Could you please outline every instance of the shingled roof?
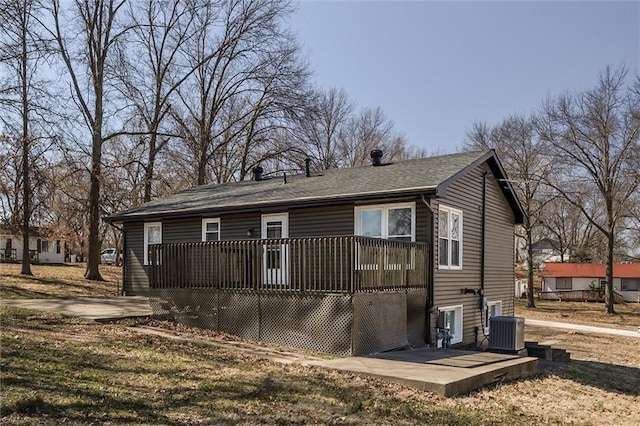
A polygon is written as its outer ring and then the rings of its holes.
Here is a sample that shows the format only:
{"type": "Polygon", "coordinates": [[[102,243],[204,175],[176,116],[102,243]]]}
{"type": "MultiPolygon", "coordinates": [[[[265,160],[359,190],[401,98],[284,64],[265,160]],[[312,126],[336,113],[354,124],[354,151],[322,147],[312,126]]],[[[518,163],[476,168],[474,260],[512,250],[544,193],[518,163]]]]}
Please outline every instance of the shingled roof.
{"type": "Polygon", "coordinates": [[[395,162],[375,167],[371,166],[327,170],[307,178],[303,175],[288,176],[286,185],[282,177],[263,180],[201,185],[109,216],[104,220],[116,222],[173,217],[195,216],[214,211],[247,211],[272,206],[285,205],[289,207],[312,204],[329,204],[347,200],[358,200],[377,197],[390,197],[415,194],[431,194],[444,195],[448,186],[467,171],[486,161],[494,174],[500,181],[501,187],[515,214],[517,224],[525,218],[521,207],[493,150],[454,154],[395,162]]]}
{"type": "MultiPolygon", "coordinates": [[[[606,265],[598,263],[547,263],[544,268],[539,274],[544,277],[563,277],[586,278],[606,278],[606,265]]],[[[613,276],[616,278],[640,278],[640,263],[613,263],[613,276]]]]}

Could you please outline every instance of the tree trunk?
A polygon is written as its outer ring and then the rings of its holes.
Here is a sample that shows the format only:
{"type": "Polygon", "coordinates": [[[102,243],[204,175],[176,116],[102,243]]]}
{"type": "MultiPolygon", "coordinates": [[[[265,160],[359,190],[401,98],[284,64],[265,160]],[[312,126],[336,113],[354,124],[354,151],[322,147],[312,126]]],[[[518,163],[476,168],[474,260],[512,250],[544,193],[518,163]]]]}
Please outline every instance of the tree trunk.
{"type": "Polygon", "coordinates": [[[22,230],[23,246],[23,250],[21,270],[21,274],[28,275],[33,275],[30,266],[30,257],[29,244],[30,232],[29,228],[31,213],[30,196],[29,155],[29,121],[28,88],[27,69],[28,63],[27,40],[27,9],[26,6],[23,12],[22,37],[21,42],[22,46],[21,59],[21,73],[22,97],[22,165],[23,199],[22,230]]]}
{"type": "Polygon", "coordinates": [[[144,194],[144,198],[143,200],[145,203],[151,201],[152,189],[152,185],[156,153],[157,135],[157,129],[154,129],[150,136],[149,144],[148,163],[145,169],[144,194]]]}
{"type": "Polygon", "coordinates": [[[613,256],[615,235],[614,234],[613,229],[610,228],[610,231],[607,236],[607,254],[606,277],[607,280],[605,290],[605,300],[606,312],[609,314],[615,314],[614,304],[613,281],[613,256]]]}
{"type": "Polygon", "coordinates": [[[101,134],[95,130],[93,135],[92,164],[90,180],[89,207],[89,241],[87,263],[87,268],[85,274],[85,278],[89,280],[104,281],[99,271],[100,251],[99,225],[100,221],[100,188],[101,166],[102,140],[101,134]]]}
{"type": "Polygon", "coordinates": [[[526,225],[525,229],[527,241],[527,252],[528,274],[527,305],[528,308],[535,308],[534,291],[534,282],[533,259],[532,236],[532,228],[526,225]]]}

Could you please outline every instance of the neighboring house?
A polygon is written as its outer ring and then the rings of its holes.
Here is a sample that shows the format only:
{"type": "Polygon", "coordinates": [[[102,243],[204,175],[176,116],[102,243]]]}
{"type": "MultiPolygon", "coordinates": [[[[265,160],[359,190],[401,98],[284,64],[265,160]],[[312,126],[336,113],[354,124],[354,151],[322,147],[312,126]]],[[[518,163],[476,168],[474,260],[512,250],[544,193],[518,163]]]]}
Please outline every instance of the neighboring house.
{"type": "MultiPolygon", "coordinates": [[[[50,239],[40,236],[36,230],[29,240],[29,247],[32,263],[55,264],[62,264],[65,260],[65,247],[64,240],[56,239],[50,239]]],[[[17,235],[7,230],[0,230],[0,258],[2,262],[21,262],[23,254],[24,247],[22,235],[17,235]]]]}
{"type": "Polygon", "coordinates": [[[523,299],[527,297],[528,285],[528,272],[516,271],[514,275],[514,279],[515,283],[514,293],[516,298],[523,298],[523,299]]]}
{"type": "Polygon", "coordinates": [[[559,249],[560,245],[558,242],[547,238],[545,238],[532,243],[532,251],[534,259],[534,264],[542,266],[547,263],[551,263],[568,261],[570,257],[570,253],[568,249],[563,252],[559,249]]]}
{"type": "MultiPolygon", "coordinates": [[[[543,292],[550,292],[576,290],[586,290],[606,287],[606,265],[590,263],[548,263],[540,274],[543,279],[543,292]]],[[[633,302],[640,302],[640,263],[613,263],[613,286],[615,291],[623,295],[624,301],[633,302]]]]}
{"type": "Polygon", "coordinates": [[[470,152],[383,164],[373,151],[374,165],[263,179],[261,167],[254,171],[254,180],[234,183],[203,185],[114,214],[105,220],[124,225],[124,288],[127,295],[149,294],[154,311],[188,323],[215,328],[244,337],[341,354],[359,354],[391,349],[408,344],[419,346],[435,342],[436,328],[449,328],[454,345],[473,345],[482,341],[488,315],[513,315],[514,226],[526,220],[522,209],[494,151],[470,152]]]}

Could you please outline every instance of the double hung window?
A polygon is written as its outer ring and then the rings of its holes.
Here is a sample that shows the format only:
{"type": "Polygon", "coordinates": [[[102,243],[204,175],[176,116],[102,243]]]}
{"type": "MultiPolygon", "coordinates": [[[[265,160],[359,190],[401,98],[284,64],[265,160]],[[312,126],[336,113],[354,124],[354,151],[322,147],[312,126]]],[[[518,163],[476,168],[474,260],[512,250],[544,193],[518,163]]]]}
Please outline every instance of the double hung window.
{"type": "Polygon", "coordinates": [[[621,290],[624,291],[636,291],[640,290],[640,278],[622,278],[621,281],[621,290]]]}
{"type": "MultiPolygon", "coordinates": [[[[151,260],[150,253],[150,246],[156,244],[162,244],[162,222],[150,222],[144,224],[144,264],[149,265],[151,260]]],[[[156,263],[159,263],[159,259],[156,259],[156,263]]]]}
{"type": "Polygon", "coordinates": [[[556,279],[556,290],[571,290],[572,288],[572,278],[570,277],[559,277],[557,278],[556,279]]]}
{"type": "Polygon", "coordinates": [[[202,241],[220,241],[220,221],[219,217],[214,219],[202,219],[202,241]]]}
{"type": "Polygon", "coordinates": [[[462,252],[463,218],[462,211],[441,205],[439,208],[438,229],[438,256],[440,269],[462,269],[462,252]]]}

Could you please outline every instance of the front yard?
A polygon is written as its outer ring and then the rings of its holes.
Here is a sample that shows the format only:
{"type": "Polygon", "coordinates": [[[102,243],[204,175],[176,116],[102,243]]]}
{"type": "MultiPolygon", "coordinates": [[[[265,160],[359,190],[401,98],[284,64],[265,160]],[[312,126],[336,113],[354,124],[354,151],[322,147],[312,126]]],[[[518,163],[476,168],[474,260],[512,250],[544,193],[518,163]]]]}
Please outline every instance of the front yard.
{"type": "Polygon", "coordinates": [[[21,264],[0,263],[0,298],[4,299],[17,298],[94,297],[105,297],[118,295],[121,287],[122,277],[122,268],[113,266],[100,265],[100,271],[105,281],[100,282],[85,280],[83,276],[87,264],[80,263],[60,265],[31,265],[33,276],[20,276],[21,264]]]}
{"type": "Polygon", "coordinates": [[[515,304],[515,315],[533,319],[562,322],[635,330],[640,326],[640,303],[626,303],[613,305],[617,314],[607,314],[603,303],[585,302],[562,302],[551,300],[535,300],[536,309],[531,309],[526,307],[526,300],[522,299],[516,299],[515,304]]]}
{"type": "MultiPolygon", "coordinates": [[[[429,393],[374,379],[314,367],[270,362],[262,356],[224,347],[175,340],[136,332],[131,326],[152,325],[174,331],[175,325],[145,320],[124,320],[107,324],[11,308],[1,308],[0,313],[2,328],[0,337],[1,361],[0,424],[63,424],[323,424],[441,424],[474,425],[504,424],[519,425],[542,424],[634,425],[640,423],[640,339],[597,335],[527,327],[526,340],[554,341],[554,347],[568,348],[574,361],[542,370],[536,377],[482,389],[466,396],[447,399],[429,393]]],[[[74,266],[35,270],[38,281],[9,271],[2,264],[2,297],[13,297],[18,288],[34,297],[61,296],[67,288],[73,294],[97,296],[115,286],[118,275],[106,286],[81,279],[83,268],[74,266]],[[5,289],[7,277],[11,286],[5,289]]],[[[181,326],[179,330],[184,336],[203,342],[224,343],[231,339],[219,333],[181,326]]],[[[540,307],[556,321],[557,311],[547,311],[540,307]]],[[[577,308],[571,320],[583,314],[577,308]]]]}

